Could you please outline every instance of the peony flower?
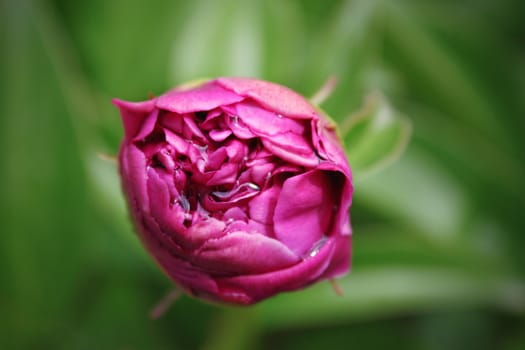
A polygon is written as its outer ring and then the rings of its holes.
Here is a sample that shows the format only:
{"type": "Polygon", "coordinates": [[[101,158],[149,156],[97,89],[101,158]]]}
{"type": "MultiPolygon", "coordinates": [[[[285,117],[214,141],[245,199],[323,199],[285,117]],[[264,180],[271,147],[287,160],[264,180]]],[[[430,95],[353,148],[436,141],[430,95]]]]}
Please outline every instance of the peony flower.
{"type": "Polygon", "coordinates": [[[299,289],[318,281],[342,276],[348,271],[350,262],[350,239],[349,210],[352,192],[351,173],[342,148],[335,133],[335,126],[325,114],[298,94],[283,86],[259,80],[240,78],[220,78],[213,80],[176,88],[159,97],[138,103],[114,100],[121,112],[125,133],[118,158],[124,192],[141,241],[169,277],[188,294],[209,300],[237,304],[252,304],[280,292],[299,289]]]}

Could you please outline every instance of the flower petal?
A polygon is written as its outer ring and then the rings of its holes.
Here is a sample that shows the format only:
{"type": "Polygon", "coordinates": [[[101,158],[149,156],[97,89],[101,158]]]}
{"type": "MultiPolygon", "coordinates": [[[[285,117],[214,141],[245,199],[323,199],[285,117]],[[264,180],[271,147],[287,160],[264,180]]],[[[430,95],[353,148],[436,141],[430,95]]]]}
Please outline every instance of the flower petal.
{"type": "Polygon", "coordinates": [[[299,255],[303,255],[323,236],[327,234],[329,229],[335,203],[335,196],[332,190],[329,177],[327,172],[314,170],[287,179],[284,183],[275,208],[274,219],[274,228],[276,237],[294,252],[299,255]]]}
{"type": "Polygon", "coordinates": [[[291,251],[283,244],[276,240],[257,233],[233,232],[221,238],[207,241],[199,250],[195,252],[195,263],[202,267],[212,270],[218,269],[224,273],[247,274],[256,274],[286,268],[301,260],[299,257],[291,251]]]}
{"type": "Polygon", "coordinates": [[[243,97],[228,90],[212,82],[190,90],[172,90],[161,96],[157,100],[156,107],[162,109],[182,114],[186,113],[211,110],[219,106],[242,101],[243,97]]]}
{"type": "Polygon", "coordinates": [[[126,139],[133,139],[138,133],[141,127],[145,120],[150,114],[154,110],[155,104],[155,100],[151,100],[140,102],[130,102],[118,99],[113,99],[111,102],[119,108],[121,116],[123,123],[125,134],[126,139]]]}
{"type": "Polygon", "coordinates": [[[220,78],[216,80],[218,84],[229,90],[234,92],[239,95],[252,98],[266,108],[280,114],[295,118],[304,119],[317,119],[318,117],[314,109],[308,101],[300,95],[293,91],[281,85],[259,80],[247,78],[220,78]]]}
{"type": "Polygon", "coordinates": [[[121,149],[119,156],[120,162],[120,173],[123,180],[123,189],[129,199],[131,209],[139,213],[149,213],[149,198],[147,194],[147,177],[145,172],[146,166],[146,159],[143,153],[132,143],[121,149]]]}
{"type": "Polygon", "coordinates": [[[241,119],[250,129],[254,133],[259,136],[264,135],[269,136],[289,132],[301,135],[305,131],[304,121],[288,118],[274,112],[271,112],[257,105],[257,104],[246,101],[242,103],[237,104],[234,106],[236,113],[241,119]]]}
{"type": "Polygon", "coordinates": [[[249,202],[249,212],[250,218],[264,224],[272,224],[273,222],[274,212],[276,205],[281,189],[279,185],[275,185],[270,188],[265,190],[249,202]]]}
{"type": "Polygon", "coordinates": [[[221,300],[228,302],[243,304],[251,304],[271,296],[277,293],[285,291],[293,290],[304,287],[318,280],[326,271],[334,251],[334,239],[329,239],[318,254],[286,269],[260,274],[253,274],[230,277],[221,277],[215,279],[219,289],[219,296],[221,300]]]}
{"type": "Polygon", "coordinates": [[[334,236],[334,251],[329,264],[325,271],[321,277],[326,279],[340,277],[349,272],[350,266],[351,258],[350,260],[351,252],[351,236],[334,236]]]}
{"type": "Polygon", "coordinates": [[[282,159],[289,162],[310,168],[319,165],[319,159],[305,139],[301,136],[291,133],[286,133],[267,138],[262,138],[263,145],[271,152],[282,159]]]}

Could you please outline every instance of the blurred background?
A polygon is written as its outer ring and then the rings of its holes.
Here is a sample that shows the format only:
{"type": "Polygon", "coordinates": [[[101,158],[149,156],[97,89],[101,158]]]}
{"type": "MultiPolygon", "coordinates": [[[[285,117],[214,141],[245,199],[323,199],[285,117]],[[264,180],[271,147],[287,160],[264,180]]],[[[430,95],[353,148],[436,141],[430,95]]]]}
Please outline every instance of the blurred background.
{"type": "Polygon", "coordinates": [[[0,0],[0,349],[331,349],[525,349],[525,159],[525,7],[522,1],[336,0],[173,1],[167,0],[136,1],[0,0]],[[151,321],[147,313],[172,287],[137,242],[123,203],[115,165],[99,158],[97,153],[116,154],[122,134],[119,116],[109,99],[143,100],[187,80],[223,75],[253,76],[284,84],[309,97],[330,75],[339,77],[338,87],[322,107],[339,122],[362,106],[365,95],[378,90],[406,117],[397,130],[412,128],[412,138],[402,159],[379,171],[371,171],[353,148],[348,151],[355,173],[355,197],[352,209],[354,249],[352,273],[339,281],[345,296],[337,297],[326,282],[296,293],[283,294],[254,307],[243,309],[211,306],[189,298],[179,299],[161,320],[151,321]]]}

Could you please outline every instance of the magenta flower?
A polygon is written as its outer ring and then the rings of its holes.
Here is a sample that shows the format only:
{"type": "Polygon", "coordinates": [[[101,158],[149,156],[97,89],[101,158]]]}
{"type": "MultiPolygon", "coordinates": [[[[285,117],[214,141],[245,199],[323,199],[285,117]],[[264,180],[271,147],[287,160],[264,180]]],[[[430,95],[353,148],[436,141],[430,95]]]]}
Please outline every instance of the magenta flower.
{"type": "Polygon", "coordinates": [[[341,276],[348,271],[350,262],[350,238],[349,211],[352,193],[351,173],[342,148],[335,133],[335,126],[323,113],[298,94],[282,86],[259,80],[239,78],[219,78],[196,86],[176,88],[157,98],[137,103],[115,100],[123,119],[125,135],[119,154],[120,168],[124,191],[141,240],[165,272],[188,294],[209,300],[239,304],[251,304],[280,292],[299,289],[319,280],[341,276]]]}

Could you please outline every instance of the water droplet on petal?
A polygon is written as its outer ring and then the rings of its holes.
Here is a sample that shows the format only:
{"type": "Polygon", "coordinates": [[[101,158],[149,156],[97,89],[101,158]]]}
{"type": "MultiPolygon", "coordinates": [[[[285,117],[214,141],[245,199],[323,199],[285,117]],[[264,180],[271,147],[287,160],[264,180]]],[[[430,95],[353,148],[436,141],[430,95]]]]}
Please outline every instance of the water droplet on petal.
{"type": "Polygon", "coordinates": [[[276,114],[277,117],[281,119],[284,117],[280,114],[276,114]]]}
{"type": "Polygon", "coordinates": [[[219,199],[225,200],[230,198],[242,191],[242,190],[247,189],[253,191],[260,191],[260,187],[256,184],[254,183],[248,182],[239,185],[230,191],[215,191],[211,193],[213,196],[219,199]]]}
{"type": "Polygon", "coordinates": [[[249,188],[255,191],[259,191],[260,189],[260,188],[257,184],[249,182],[247,183],[245,183],[239,186],[240,188],[240,186],[244,186],[249,188]]]}
{"type": "Polygon", "coordinates": [[[207,159],[207,153],[208,145],[201,146],[197,144],[194,144],[194,146],[198,149],[200,153],[203,158],[206,157],[207,159]]]}
{"type": "Polygon", "coordinates": [[[190,210],[190,203],[187,197],[182,194],[174,201],[174,204],[178,204],[182,207],[185,212],[189,212],[190,210]]]}
{"type": "Polygon", "coordinates": [[[202,218],[208,219],[210,217],[210,213],[201,205],[200,201],[197,201],[197,213],[199,213],[202,218]]]}
{"type": "Polygon", "coordinates": [[[309,251],[305,254],[305,258],[311,257],[315,257],[320,251],[324,246],[328,240],[328,236],[324,236],[316,242],[309,251]]]}

